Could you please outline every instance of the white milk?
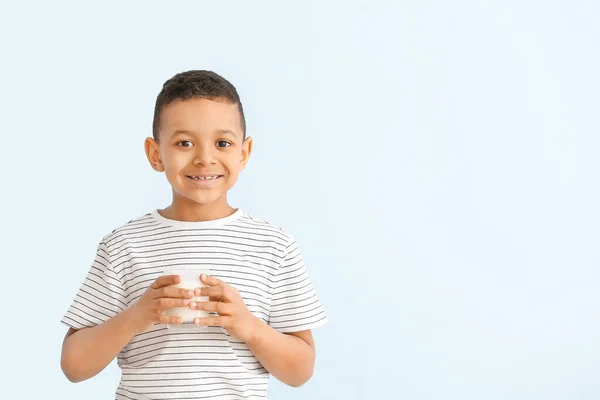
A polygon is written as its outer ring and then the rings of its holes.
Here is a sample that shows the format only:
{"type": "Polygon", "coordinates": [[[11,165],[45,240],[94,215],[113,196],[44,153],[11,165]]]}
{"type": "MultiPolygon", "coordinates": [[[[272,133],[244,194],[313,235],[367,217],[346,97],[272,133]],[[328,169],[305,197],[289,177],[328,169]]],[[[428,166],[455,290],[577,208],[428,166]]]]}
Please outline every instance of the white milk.
{"type": "MultiPolygon", "coordinates": [[[[181,278],[181,283],[172,286],[193,291],[193,290],[199,287],[204,287],[208,286],[201,282],[199,278],[202,273],[208,273],[204,270],[177,270],[175,269],[164,271],[163,275],[179,275],[181,278]]],[[[177,307],[168,309],[163,312],[164,315],[178,317],[182,318],[184,324],[193,324],[194,318],[204,318],[210,316],[208,311],[192,309],[187,306],[183,307],[177,307]]],[[[198,302],[205,302],[209,301],[209,297],[193,297],[191,301],[198,302]]],[[[170,328],[179,326],[177,325],[169,325],[170,328]]]]}

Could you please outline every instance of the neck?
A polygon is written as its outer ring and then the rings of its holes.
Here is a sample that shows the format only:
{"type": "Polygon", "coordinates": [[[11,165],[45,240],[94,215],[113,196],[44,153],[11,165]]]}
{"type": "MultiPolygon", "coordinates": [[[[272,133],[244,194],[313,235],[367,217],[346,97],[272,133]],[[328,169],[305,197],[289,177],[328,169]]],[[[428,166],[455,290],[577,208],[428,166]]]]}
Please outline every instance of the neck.
{"type": "Polygon", "coordinates": [[[209,221],[227,217],[233,214],[236,210],[228,204],[226,197],[209,204],[203,204],[197,203],[189,199],[185,199],[178,196],[174,195],[171,205],[164,209],[158,212],[165,218],[181,221],[197,222],[204,221],[209,221]]]}

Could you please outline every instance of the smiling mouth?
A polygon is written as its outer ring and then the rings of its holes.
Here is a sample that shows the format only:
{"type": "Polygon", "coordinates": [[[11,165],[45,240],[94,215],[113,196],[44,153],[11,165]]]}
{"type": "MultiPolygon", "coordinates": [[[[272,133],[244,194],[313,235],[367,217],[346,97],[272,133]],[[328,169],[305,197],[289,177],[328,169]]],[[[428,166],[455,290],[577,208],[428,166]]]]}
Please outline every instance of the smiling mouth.
{"type": "Polygon", "coordinates": [[[224,175],[220,175],[216,174],[217,175],[194,175],[196,176],[190,175],[186,175],[186,177],[196,181],[210,181],[215,180],[222,177],[224,175]]]}

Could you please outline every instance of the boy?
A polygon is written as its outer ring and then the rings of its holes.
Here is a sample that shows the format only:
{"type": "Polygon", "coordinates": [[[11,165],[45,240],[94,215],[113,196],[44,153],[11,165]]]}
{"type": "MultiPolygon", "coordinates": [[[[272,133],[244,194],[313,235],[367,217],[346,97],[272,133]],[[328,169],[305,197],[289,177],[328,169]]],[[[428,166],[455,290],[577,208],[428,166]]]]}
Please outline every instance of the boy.
{"type": "Polygon", "coordinates": [[[145,151],[152,168],[165,174],[172,188],[172,204],[165,209],[155,210],[116,229],[100,242],[93,265],[62,322],[70,328],[63,342],[61,368],[70,381],[79,382],[95,376],[117,356],[122,378],[116,392],[116,399],[266,399],[269,373],[290,386],[300,386],[312,376],[316,350],[310,330],[325,323],[326,317],[309,279],[295,240],[282,230],[228,205],[227,194],[248,162],[252,149],[252,139],[247,137],[242,105],[235,87],[216,73],[208,71],[189,71],[176,75],[165,83],[157,98],[154,114],[153,137],[145,140],[145,151]],[[161,276],[166,268],[176,266],[208,267],[211,275],[202,274],[200,279],[207,287],[185,290],[175,286],[182,278],[177,275],[161,276]],[[198,328],[174,329],[168,326],[182,324],[181,318],[165,315],[164,311],[175,307],[185,307],[211,312],[208,318],[194,318],[198,328]],[[194,296],[209,297],[207,302],[194,302],[194,296]]]}

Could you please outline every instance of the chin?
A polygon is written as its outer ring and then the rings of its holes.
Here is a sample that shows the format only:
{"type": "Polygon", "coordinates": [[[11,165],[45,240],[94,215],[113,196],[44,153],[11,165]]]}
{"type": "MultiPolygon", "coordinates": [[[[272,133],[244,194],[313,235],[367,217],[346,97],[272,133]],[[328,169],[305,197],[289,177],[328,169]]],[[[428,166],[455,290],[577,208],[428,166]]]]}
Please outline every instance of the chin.
{"type": "Polygon", "coordinates": [[[204,205],[208,205],[217,202],[223,195],[222,193],[208,194],[209,193],[204,194],[192,193],[186,193],[182,195],[192,201],[198,204],[204,205]]]}

